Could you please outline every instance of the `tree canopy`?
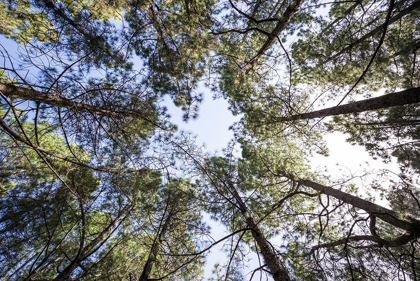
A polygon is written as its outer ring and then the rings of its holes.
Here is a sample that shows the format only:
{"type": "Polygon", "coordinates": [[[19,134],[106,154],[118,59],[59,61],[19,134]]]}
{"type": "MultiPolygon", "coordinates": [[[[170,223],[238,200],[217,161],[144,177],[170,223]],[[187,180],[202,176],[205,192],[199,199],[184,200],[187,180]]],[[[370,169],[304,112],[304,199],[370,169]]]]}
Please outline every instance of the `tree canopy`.
{"type": "Polygon", "coordinates": [[[0,3],[0,193],[0,280],[276,280],[416,280],[420,278],[420,159],[419,94],[420,0],[348,1],[292,0],[272,1],[250,0],[98,1],[6,0],[0,3]],[[241,119],[230,126],[235,135],[222,152],[207,151],[196,142],[193,133],[179,131],[171,121],[167,106],[170,101],[182,110],[184,122],[198,117],[204,91],[227,100],[232,113],[241,119]],[[328,144],[322,137],[329,132],[345,132],[350,143],[363,146],[371,156],[384,162],[394,161],[400,166],[398,171],[379,169],[356,176],[339,176],[315,169],[309,163],[313,154],[329,155],[328,144]],[[221,244],[227,259],[205,275],[206,257],[221,244]],[[209,221],[219,222],[223,237],[215,239],[209,221]]]}

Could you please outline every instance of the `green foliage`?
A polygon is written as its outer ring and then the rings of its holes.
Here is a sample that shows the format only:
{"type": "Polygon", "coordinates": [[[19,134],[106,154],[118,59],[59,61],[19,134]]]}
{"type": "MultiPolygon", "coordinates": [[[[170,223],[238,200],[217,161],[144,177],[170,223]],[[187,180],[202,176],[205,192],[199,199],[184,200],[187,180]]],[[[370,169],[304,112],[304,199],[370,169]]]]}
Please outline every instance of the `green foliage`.
{"type": "MultiPolygon", "coordinates": [[[[337,2],[305,1],[291,17],[288,13],[299,5],[299,1],[225,1],[205,0],[139,1],[7,0],[0,3],[0,33],[20,46],[16,54],[3,45],[1,51],[4,62],[0,67],[1,106],[0,115],[0,279],[58,280],[197,280],[203,277],[204,258],[214,243],[202,215],[207,212],[232,234],[223,240],[229,263],[216,266],[211,280],[243,280],[247,253],[261,254],[261,267],[254,273],[268,272],[267,247],[274,253],[271,259],[286,266],[292,280],[369,280],[418,278],[418,235],[376,219],[374,212],[360,209],[314,190],[304,184],[307,179],[347,192],[346,197],[362,193],[358,185],[346,178],[340,179],[339,184],[329,181],[326,172],[312,172],[307,158],[314,153],[329,154],[322,136],[325,132],[322,121],[305,120],[283,121],[284,117],[306,112],[324,102],[343,102],[344,98],[379,90],[391,91],[419,87],[418,0],[398,1],[389,12],[390,3],[377,1],[337,2]],[[227,99],[232,113],[242,119],[231,127],[236,137],[220,155],[205,155],[188,134],[176,135],[176,125],[170,123],[164,102],[168,96],[184,113],[184,120],[197,117],[204,85],[216,96],[227,99]],[[389,24],[384,35],[383,24],[388,16],[389,24]]],[[[418,105],[410,105],[354,115],[338,116],[326,127],[350,134],[349,141],[366,147],[370,154],[388,161],[395,156],[403,172],[387,186],[378,178],[372,185],[397,213],[396,219],[418,219],[419,193],[416,188],[420,159],[419,154],[418,105]]],[[[369,201],[375,197],[369,188],[369,201]]]]}
{"type": "MultiPolygon", "coordinates": [[[[312,28],[306,28],[301,32],[299,40],[293,44],[293,59],[299,66],[302,76],[296,75],[303,82],[320,82],[337,90],[344,86],[354,84],[361,75],[377,47],[383,32],[381,26],[385,22],[388,6],[372,1],[364,1],[360,5],[349,2],[332,6],[329,12],[329,17],[321,17],[312,23],[312,28]],[[366,13],[363,9],[364,5],[371,6],[371,13],[366,13]]],[[[417,87],[418,75],[416,50],[418,27],[414,20],[418,17],[418,9],[410,10],[410,16],[404,16],[397,22],[394,18],[400,18],[399,14],[414,5],[415,1],[405,1],[397,3],[391,16],[391,20],[382,46],[376,54],[376,58],[361,82],[366,85],[366,89],[376,91],[384,88],[389,89],[412,87],[417,87]]]]}
{"type": "Polygon", "coordinates": [[[13,38],[19,42],[23,43],[27,40],[30,40],[36,38],[42,42],[50,41],[54,43],[57,39],[58,33],[54,30],[53,25],[49,20],[47,13],[40,11],[34,12],[29,1],[26,0],[22,1],[3,1],[0,4],[0,12],[2,16],[0,22],[0,33],[8,37],[13,38]]]}
{"type": "Polygon", "coordinates": [[[131,1],[124,16],[129,25],[127,36],[132,43],[132,48],[136,54],[140,56],[148,67],[148,73],[146,83],[150,84],[155,92],[170,95],[176,106],[181,107],[185,113],[184,118],[197,117],[197,105],[202,99],[201,94],[196,92],[197,87],[206,67],[205,60],[213,44],[208,35],[206,28],[212,24],[211,14],[214,9],[214,2],[206,0],[200,1],[177,1],[150,3],[131,1]]]}

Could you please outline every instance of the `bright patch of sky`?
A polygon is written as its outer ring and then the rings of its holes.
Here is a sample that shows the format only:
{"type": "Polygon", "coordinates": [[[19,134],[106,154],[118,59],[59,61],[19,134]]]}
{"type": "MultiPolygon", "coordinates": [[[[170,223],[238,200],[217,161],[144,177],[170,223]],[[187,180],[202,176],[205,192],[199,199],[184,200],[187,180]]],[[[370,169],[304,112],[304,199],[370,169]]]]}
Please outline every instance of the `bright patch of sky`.
{"type": "Polygon", "coordinates": [[[188,131],[197,136],[197,146],[204,145],[207,151],[211,153],[216,152],[221,152],[222,149],[226,147],[228,143],[233,137],[233,132],[229,128],[233,123],[240,120],[240,116],[233,116],[231,112],[228,109],[229,105],[226,99],[213,99],[212,94],[206,89],[204,89],[204,100],[199,106],[199,115],[197,119],[191,119],[186,122],[182,120],[183,113],[181,109],[176,107],[168,97],[165,98],[165,104],[171,117],[171,122],[177,125],[179,131],[188,131]]]}

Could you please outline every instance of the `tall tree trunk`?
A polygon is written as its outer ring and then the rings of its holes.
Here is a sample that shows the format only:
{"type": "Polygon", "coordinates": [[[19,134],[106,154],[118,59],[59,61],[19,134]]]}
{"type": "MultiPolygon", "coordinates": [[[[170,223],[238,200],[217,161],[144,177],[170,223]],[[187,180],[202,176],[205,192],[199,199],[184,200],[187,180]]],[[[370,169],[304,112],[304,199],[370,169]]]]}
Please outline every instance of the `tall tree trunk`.
{"type": "Polygon", "coordinates": [[[398,92],[388,94],[378,97],[368,99],[347,104],[328,108],[306,113],[285,117],[281,117],[276,120],[281,122],[296,120],[311,119],[345,114],[356,113],[372,110],[374,110],[404,105],[419,103],[420,101],[420,87],[416,88],[413,88],[398,92]]]}
{"type": "MultiPolygon", "coordinates": [[[[165,236],[167,230],[170,222],[172,219],[173,215],[173,211],[172,206],[169,206],[169,211],[167,216],[158,235],[156,236],[155,240],[152,245],[149,255],[139,279],[139,281],[150,281],[149,277],[155,263],[158,252],[161,242],[163,236],[165,236]]],[[[174,202],[171,203],[174,204],[174,202]]]]}
{"type": "Polygon", "coordinates": [[[298,11],[302,4],[303,4],[304,0],[293,0],[279,19],[275,27],[270,34],[266,35],[269,36],[257,53],[248,63],[247,67],[247,71],[253,68],[253,67],[261,56],[265,54],[269,49],[280,34],[284,29],[289,22],[293,15],[298,11]]]}
{"type": "Polygon", "coordinates": [[[13,85],[0,83],[0,93],[5,96],[11,98],[31,101],[58,107],[65,108],[76,111],[85,112],[98,115],[110,117],[130,119],[134,117],[141,117],[131,112],[127,112],[115,110],[111,110],[98,106],[94,106],[74,101],[60,96],[42,92],[27,88],[13,85]]]}
{"type": "Polygon", "coordinates": [[[246,220],[248,227],[252,229],[252,235],[260,249],[262,255],[266,264],[270,270],[271,275],[275,281],[289,281],[290,279],[287,270],[282,263],[274,251],[273,247],[267,240],[264,235],[259,228],[254,219],[249,215],[246,220]]]}
{"type": "Polygon", "coordinates": [[[273,246],[267,240],[255,221],[250,212],[248,208],[236,190],[232,183],[229,186],[236,201],[239,206],[241,212],[245,218],[247,226],[252,229],[252,235],[260,249],[261,254],[266,264],[269,269],[272,276],[275,281],[290,281],[290,278],[288,274],[287,270],[278,257],[274,250],[273,246]]]}
{"type": "Polygon", "coordinates": [[[331,196],[355,207],[361,209],[374,216],[394,226],[405,230],[411,233],[416,235],[416,236],[420,234],[420,221],[414,218],[407,216],[402,216],[398,213],[365,200],[339,190],[326,186],[320,184],[309,180],[298,180],[297,182],[307,187],[309,187],[323,194],[331,196]]]}

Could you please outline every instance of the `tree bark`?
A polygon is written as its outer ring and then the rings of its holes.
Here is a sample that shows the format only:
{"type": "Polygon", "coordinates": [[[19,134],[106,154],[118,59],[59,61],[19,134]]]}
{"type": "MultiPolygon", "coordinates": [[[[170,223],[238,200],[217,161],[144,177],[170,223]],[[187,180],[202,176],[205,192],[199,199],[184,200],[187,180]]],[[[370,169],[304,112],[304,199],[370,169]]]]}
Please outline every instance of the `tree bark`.
{"type": "MultiPolygon", "coordinates": [[[[169,212],[160,231],[160,232],[156,237],[151,249],[147,260],[144,266],[143,270],[139,279],[139,281],[150,281],[149,277],[155,263],[158,252],[161,242],[163,236],[165,236],[167,230],[170,222],[172,220],[173,214],[173,210],[170,205],[169,207],[169,212]]],[[[171,203],[174,204],[174,202],[171,203]]]]}
{"type": "Polygon", "coordinates": [[[246,220],[248,227],[252,229],[252,235],[260,249],[262,255],[267,266],[270,270],[271,275],[275,281],[289,281],[290,278],[286,269],[274,251],[273,247],[267,240],[261,231],[253,218],[250,215],[246,220]]]}
{"type": "Polygon", "coordinates": [[[120,117],[130,118],[134,117],[132,113],[119,111],[115,111],[103,108],[98,106],[94,106],[74,101],[60,96],[42,92],[27,88],[17,86],[9,84],[0,83],[0,91],[4,96],[15,99],[28,100],[57,107],[66,108],[77,111],[86,112],[103,116],[112,117],[120,117]]]}
{"type": "Polygon", "coordinates": [[[336,189],[326,186],[320,184],[309,180],[298,180],[297,182],[303,185],[313,189],[323,194],[331,196],[355,207],[361,209],[374,216],[394,226],[405,230],[417,236],[420,234],[420,221],[414,218],[407,216],[402,216],[395,212],[389,209],[380,206],[360,198],[336,189]]]}
{"type": "Polygon", "coordinates": [[[163,130],[167,130],[168,129],[150,118],[150,113],[142,113],[139,111],[129,111],[113,109],[112,110],[100,106],[96,106],[74,101],[60,96],[42,92],[27,88],[8,84],[0,83],[0,93],[5,96],[11,98],[31,101],[58,107],[65,108],[75,111],[84,112],[96,115],[114,118],[118,120],[123,120],[130,121],[134,119],[141,119],[163,130]]]}
{"type": "Polygon", "coordinates": [[[234,197],[236,201],[239,206],[241,212],[244,216],[246,221],[247,226],[252,229],[252,235],[260,249],[261,254],[266,264],[269,269],[272,276],[275,281],[290,281],[290,278],[288,274],[287,270],[278,257],[274,250],[273,246],[269,243],[253,218],[250,213],[247,207],[233,185],[234,184],[230,184],[230,188],[234,197]]]}
{"type": "Polygon", "coordinates": [[[334,247],[352,242],[365,241],[369,241],[374,242],[377,244],[372,244],[368,247],[380,247],[384,246],[389,247],[399,247],[404,245],[413,240],[416,236],[410,233],[406,233],[392,240],[387,240],[383,239],[378,236],[362,235],[351,236],[340,239],[333,242],[321,244],[315,246],[311,248],[310,255],[311,255],[316,251],[321,248],[327,248],[334,247]]]}
{"type": "Polygon", "coordinates": [[[277,24],[270,34],[269,34],[267,39],[259,50],[257,54],[249,61],[247,67],[247,71],[253,68],[253,67],[261,56],[265,54],[267,51],[289,22],[293,15],[298,11],[302,4],[303,4],[304,0],[293,0],[287,8],[279,20],[277,24]]]}
{"type": "Polygon", "coordinates": [[[392,107],[397,106],[419,103],[420,101],[420,87],[418,87],[388,94],[378,97],[368,99],[347,104],[328,108],[310,112],[301,114],[284,117],[277,118],[277,121],[281,122],[286,121],[301,120],[319,118],[330,116],[333,116],[345,114],[355,113],[392,107]]]}

